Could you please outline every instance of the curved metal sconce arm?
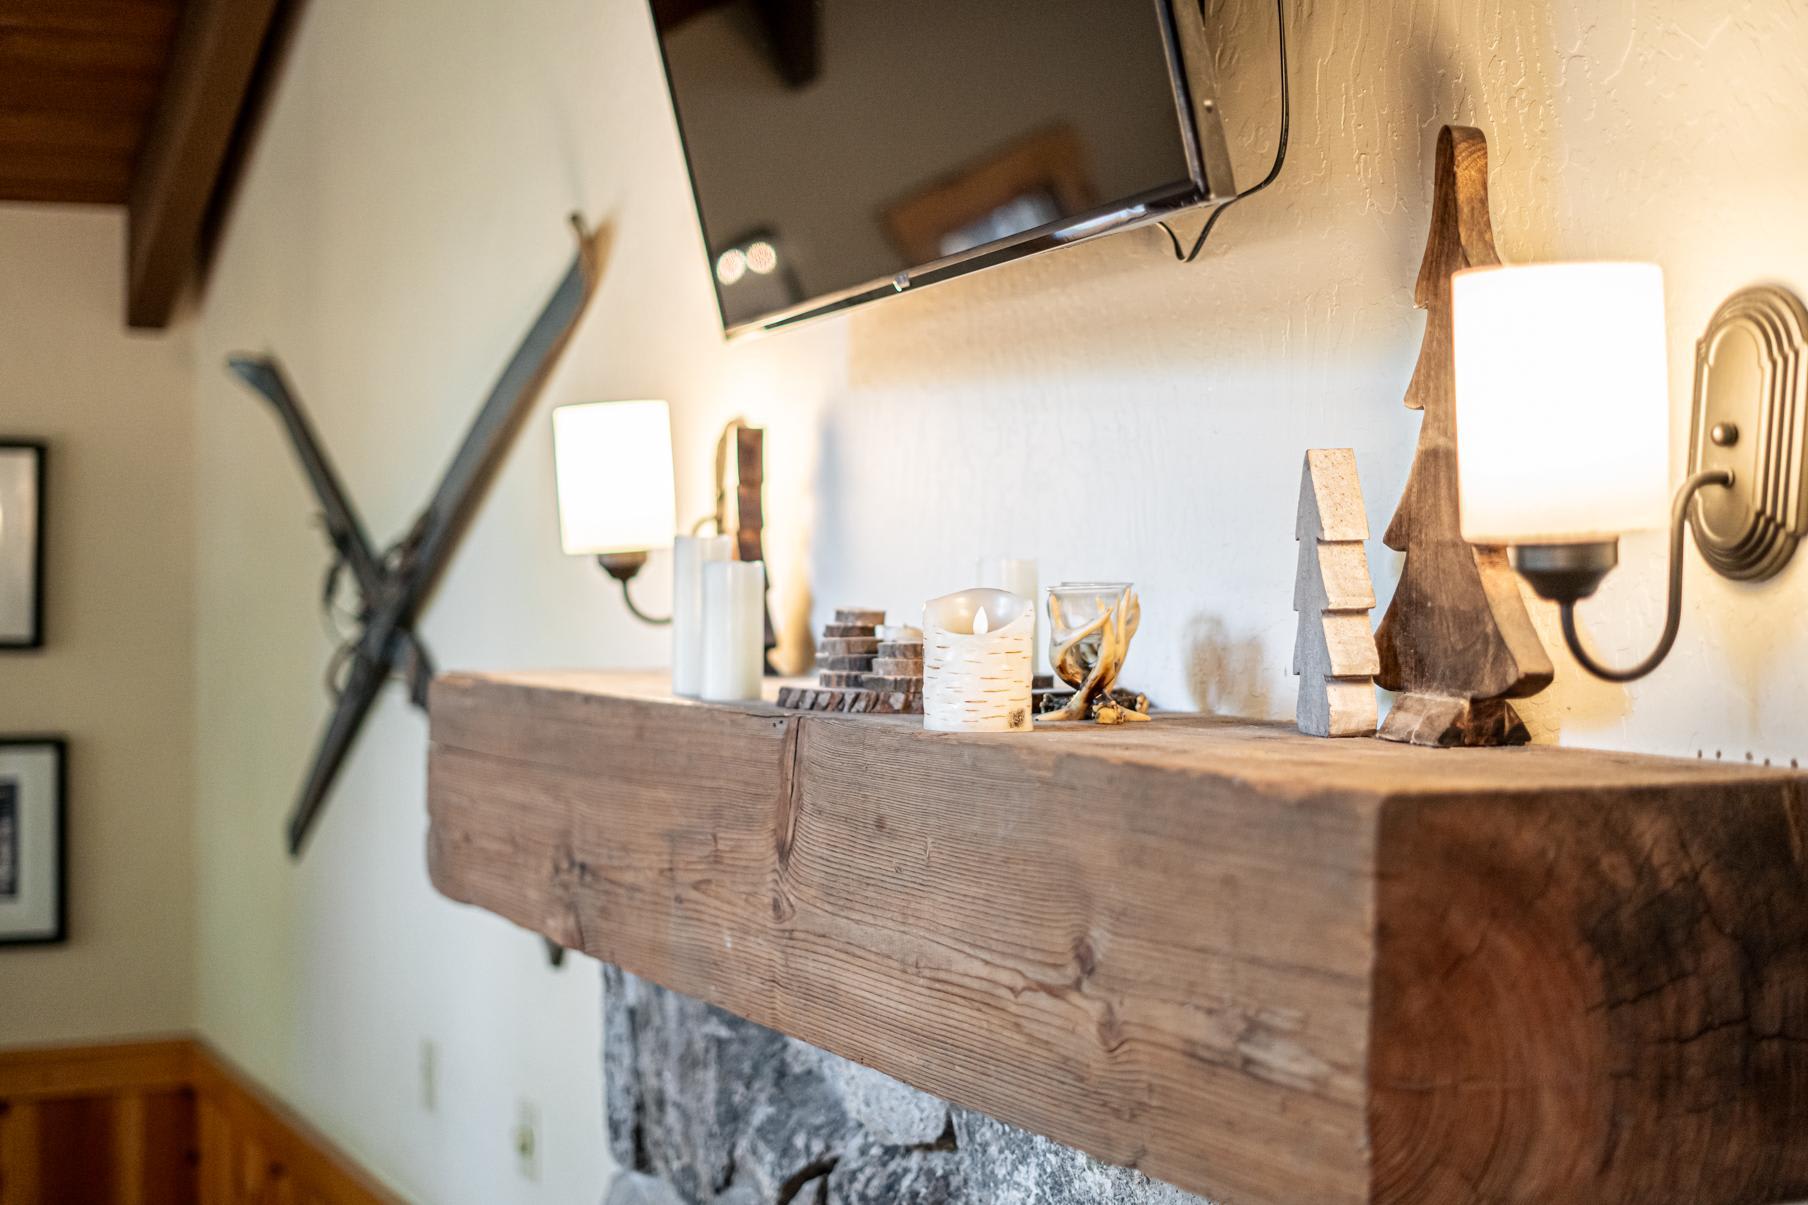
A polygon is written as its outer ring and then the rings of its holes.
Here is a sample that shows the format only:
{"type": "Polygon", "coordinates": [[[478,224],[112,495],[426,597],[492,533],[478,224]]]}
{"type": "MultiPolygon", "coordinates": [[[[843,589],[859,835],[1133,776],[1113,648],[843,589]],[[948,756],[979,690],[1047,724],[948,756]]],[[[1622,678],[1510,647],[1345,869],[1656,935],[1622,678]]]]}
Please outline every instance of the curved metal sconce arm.
{"type": "Polygon", "coordinates": [[[647,552],[604,553],[597,556],[598,563],[609,575],[620,583],[625,606],[636,619],[653,626],[664,626],[672,623],[672,616],[658,617],[649,615],[640,610],[631,597],[630,582],[644,566],[648,558],[647,552]]]}
{"type": "Polygon", "coordinates": [[[1602,665],[1583,647],[1574,612],[1579,601],[1593,594],[1603,576],[1617,563],[1617,541],[1579,545],[1531,545],[1513,549],[1514,565],[1541,596],[1559,603],[1562,630],[1568,649],[1586,671],[1608,682],[1624,683],[1642,678],[1658,667],[1672,649],[1680,628],[1683,595],[1684,539],[1690,505],[1698,492],[1709,485],[1731,488],[1735,477],[1729,469],[1714,469],[1693,474],[1678,491],[1673,506],[1669,552],[1669,575],[1665,626],[1657,647],[1648,657],[1628,669],[1617,669],[1602,665]]]}

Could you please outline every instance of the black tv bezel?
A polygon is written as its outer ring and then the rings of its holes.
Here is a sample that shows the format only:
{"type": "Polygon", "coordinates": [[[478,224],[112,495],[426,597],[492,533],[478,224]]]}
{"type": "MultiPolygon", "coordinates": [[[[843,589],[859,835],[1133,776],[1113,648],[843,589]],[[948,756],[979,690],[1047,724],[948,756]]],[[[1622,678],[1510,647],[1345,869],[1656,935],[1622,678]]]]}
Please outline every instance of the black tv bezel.
{"type": "Polygon", "coordinates": [[[1199,0],[1150,0],[1162,38],[1189,177],[1098,206],[1081,213],[854,286],[827,293],[749,321],[730,324],[708,259],[715,254],[701,207],[695,171],[662,35],[654,28],[668,95],[678,131],[695,213],[705,250],[705,268],[721,325],[727,337],[784,329],[890,296],[1058,248],[1159,221],[1181,211],[1223,203],[1235,194],[1234,180],[1218,114],[1215,74],[1199,0]]]}

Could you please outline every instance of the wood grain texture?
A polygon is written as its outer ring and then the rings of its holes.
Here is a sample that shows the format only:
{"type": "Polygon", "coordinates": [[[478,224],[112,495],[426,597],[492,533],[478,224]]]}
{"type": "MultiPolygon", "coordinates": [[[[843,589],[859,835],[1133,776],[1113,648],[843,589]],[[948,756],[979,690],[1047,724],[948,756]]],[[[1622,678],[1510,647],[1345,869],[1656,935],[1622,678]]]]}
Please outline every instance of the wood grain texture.
{"type": "Polygon", "coordinates": [[[168,67],[181,7],[180,0],[0,0],[0,201],[123,204],[168,67]]]}
{"type": "Polygon", "coordinates": [[[1808,1197],[1808,1145],[1788,1139],[1808,1104],[1808,885],[1801,836],[1805,779],[1785,772],[1553,748],[1430,751],[1378,741],[1312,741],[1283,726],[1181,716],[1126,727],[1071,726],[1030,735],[941,736],[906,718],[809,714],[672,701],[660,678],[595,674],[447,675],[432,690],[428,860],[435,887],[568,945],[969,1106],[1224,1202],[1648,1202],[1650,1184],[1689,1184],[1695,1205],[1808,1197]]]}
{"type": "Polygon", "coordinates": [[[1379,734],[1388,739],[1431,745],[1517,743],[1526,735],[1506,700],[1534,695],[1550,683],[1554,670],[1528,616],[1504,549],[1472,546],[1462,539],[1459,525],[1450,276],[1459,269],[1500,263],[1494,247],[1487,189],[1487,146],[1482,132],[1468,127],[1445,126],[1438,140],[1432,220],[1415,292],[1415,304],[1428,312],[1425,335],[1404,405],[1423,412],[1418,445],[1405,493],[1383,538],[1388,547],[1406,554],[1401,575],[1377,634],[1382,670],[1378,684],[1407,696],[1430,696],[1390,715],[1379,734]]]}
{"type": "MultiPolygon", "coordinates": [[[[222,1173],[217,1183],[224,1188],[237,1170],[239,1191],[218,1199],[237,1205],[267,1200],[319,1202],[323,1205],[399,1205],[402,1200],[346,1156],[300,1116],[207,1046],[196,1044],[193,1059],[193,1092],[210,1115],[200,1136],[202,1184],[207,1185],[207,1171],[218,1164],[222,1173]]],[[[202,1202],[211,1200],[203,1190],[202,1202]]]]}
{"type": "Polygon", "coordinates": [[[318,1202],[322,1205],[391,1205],[399,1200],[320,1137],[309,1126],[194,1039],[174,1038],[159,1041],[0,1051],[0,1205],[103,1201],[118,1205],[248,1205],[270,1201],[318,1202]]]}
{"type": "Polygon", "coordinates": [[[160,328],[168,324],[181,290],[195,270],[204,223],[256,75],[268,37],[285,0],[186,0],[162,91],[135,170],[128,206],[127,322],[133,327],[160,328]]]}
{"type": "Polygon", "coordinates": [[[1764,780],[1732,780],[1705,792],[1652,789],[1625,774],[1589,792],[1433,796],[1395,803],[1382,817],[1371,1085],[1375,1199],[1402,1202],[1788,1202],[1808,1198],[1808,902],[1804,897],[1804,798],[1799,786],[1781,793],[1764,780]]]}

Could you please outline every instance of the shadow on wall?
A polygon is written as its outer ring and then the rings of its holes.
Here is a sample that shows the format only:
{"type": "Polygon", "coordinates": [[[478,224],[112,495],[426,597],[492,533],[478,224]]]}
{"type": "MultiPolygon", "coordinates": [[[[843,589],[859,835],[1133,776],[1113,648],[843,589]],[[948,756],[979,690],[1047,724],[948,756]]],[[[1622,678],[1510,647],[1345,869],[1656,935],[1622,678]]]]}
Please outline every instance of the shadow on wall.
{"type": "Polygon", "coordinates": [[[1262,642],[1254,636],[1233,637],[1219,616],[1199,612],[1188,621],[1185,634],[1186,678],[1192,707],[1210,714],[1261,717],[1279,713],[1270,695],[1262,642]]]}

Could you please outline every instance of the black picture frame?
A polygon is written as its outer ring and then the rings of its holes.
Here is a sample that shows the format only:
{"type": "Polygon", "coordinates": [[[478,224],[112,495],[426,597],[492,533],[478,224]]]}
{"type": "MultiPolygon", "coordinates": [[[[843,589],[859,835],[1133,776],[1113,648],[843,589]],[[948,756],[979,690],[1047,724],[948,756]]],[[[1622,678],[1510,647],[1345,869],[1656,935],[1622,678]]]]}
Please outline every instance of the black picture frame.
{"type": "MultiPolygon", "coordinates": [[[[0,928],[0,946],[37,946],[61,944],[68,940],[69,857],[68,822],[68,742],[66,737],[51,735],[0,735],[0,755],[11,749],[42,749],[51,753],[54,763],[53,782],[56,797],[50,810],[55,829],[53,864],[56,873],[52,906],[53,920],[50,929],[12,934],[0,928]]],[[[20,857],[16,835],[9,856],[20,857]]]]}
{"type": "MultiPolygon", "coordinates": [[[[29,453],[35,467],[34,528],[33,532],[34,546],[28,571],[31,575],[28,593],[32,610],[29,629],[23,637],[0,632],[0,652],[35,651],[44,647],[44,634],[47,525],[47,499],[48,445],[41,441],[10,439],[0,439],[0,453],[21,452],[29,453]]],[[[4,571],[5,565],[0,563],[0,571],[4,571]]]]}

